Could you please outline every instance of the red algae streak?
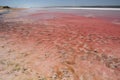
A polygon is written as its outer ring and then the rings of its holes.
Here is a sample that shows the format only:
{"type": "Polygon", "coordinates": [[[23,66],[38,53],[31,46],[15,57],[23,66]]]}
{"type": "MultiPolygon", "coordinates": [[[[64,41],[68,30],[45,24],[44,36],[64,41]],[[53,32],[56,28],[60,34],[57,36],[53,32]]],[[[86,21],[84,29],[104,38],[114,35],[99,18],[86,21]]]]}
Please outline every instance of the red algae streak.
{"type": "MultiPolygon", "coordinates": [[[[35,13],[29,13],[29,15],[15,19],[5,20],[0,22],[0,76],[0,80],[54,80],[120,80],[120,29],[120,25],[118,24],[114,24],[109,21],[104,19],[85,17],[67,13],[51,12],[44,11],[43,13],[39,12],[35,13]]],[[[11,17],[8,15],[6,15],[6,17],[11,17]]]]}

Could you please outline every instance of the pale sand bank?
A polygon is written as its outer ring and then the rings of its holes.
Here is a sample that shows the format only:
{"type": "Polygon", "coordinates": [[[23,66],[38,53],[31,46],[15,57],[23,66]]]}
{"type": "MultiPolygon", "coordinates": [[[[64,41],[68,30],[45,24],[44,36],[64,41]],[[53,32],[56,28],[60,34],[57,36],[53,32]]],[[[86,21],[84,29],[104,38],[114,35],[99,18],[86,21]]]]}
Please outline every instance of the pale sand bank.
{"type": "Polygon", "coordinates": [[[93,10],[120,10],[120,8],[51,8],[54,9],[80,9],[93,10]]]}

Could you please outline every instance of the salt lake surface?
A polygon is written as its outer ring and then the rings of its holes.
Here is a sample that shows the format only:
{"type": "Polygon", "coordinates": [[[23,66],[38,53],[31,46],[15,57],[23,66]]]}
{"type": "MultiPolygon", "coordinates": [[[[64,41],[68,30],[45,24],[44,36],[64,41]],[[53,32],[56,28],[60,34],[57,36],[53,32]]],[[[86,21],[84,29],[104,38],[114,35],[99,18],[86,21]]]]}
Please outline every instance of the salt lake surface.
{"type": "Polygon", "coordinates": [[[31,8],[33,9],[15,10],[9,10],[11,11],[1,15],[0,16],[0,71],[0,80],[120,80],[120,43],[120,11],[114,10],[94,10],[64,9],[41,9],[31,8]]]}

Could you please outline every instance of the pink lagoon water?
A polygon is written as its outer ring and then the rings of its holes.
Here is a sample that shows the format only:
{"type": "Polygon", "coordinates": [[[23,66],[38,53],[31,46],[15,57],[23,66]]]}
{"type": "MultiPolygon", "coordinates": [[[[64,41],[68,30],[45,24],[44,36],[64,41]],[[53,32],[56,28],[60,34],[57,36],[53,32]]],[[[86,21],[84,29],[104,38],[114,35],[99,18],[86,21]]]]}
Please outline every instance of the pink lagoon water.
{"type": "Polygon", "coordinates": [[[31,9],[15,10],[11,10],[0,13],[0,79],[3,80],[120,80],[120,10],[98,10],[64,9],[49,9],[29,8],[31,9]]]}

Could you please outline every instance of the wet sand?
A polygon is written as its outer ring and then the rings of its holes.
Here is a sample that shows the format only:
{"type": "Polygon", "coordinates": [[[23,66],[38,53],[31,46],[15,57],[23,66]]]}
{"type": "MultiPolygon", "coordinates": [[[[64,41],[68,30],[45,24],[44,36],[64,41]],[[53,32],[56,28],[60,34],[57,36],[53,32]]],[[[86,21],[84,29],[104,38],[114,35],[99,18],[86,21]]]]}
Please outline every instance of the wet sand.
{"type": "Polygon", "coordinates": [[[120,24],[115,24],[108,20],[95,17],[88,17],[72,14],[60,12],[51,12],[44,10],[43,10],[35,12],[23,11],[20,13],[19,11],[15,11],[8,14],[5,14],[1,20],[0,21],[0,76],[0,80],[120,80],[120,28],[120,24]]]}

